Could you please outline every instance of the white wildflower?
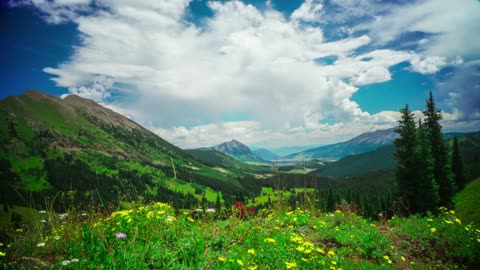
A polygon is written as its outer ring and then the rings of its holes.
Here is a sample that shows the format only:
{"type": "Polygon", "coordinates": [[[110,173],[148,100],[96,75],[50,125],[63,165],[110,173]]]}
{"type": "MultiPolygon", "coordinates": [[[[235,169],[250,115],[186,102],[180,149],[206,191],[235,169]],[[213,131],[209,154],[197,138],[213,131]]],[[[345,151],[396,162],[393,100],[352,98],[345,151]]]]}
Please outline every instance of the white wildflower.
{"type": "Polygon", "coordinates": [[[37,247],[43,247],[47,244],[44,242],[40,243],[39,244],[38,242],[37,247]]]}
{"type": "Polygon", "coordinates": [[[46,211],[45,210],[41,210],[37,213],[44,214],[46,214],[46,211]]]}
{"type": "Polygon", "coordinates": [[[207,211],[205,212],[210,213],[214,213],[217,211],[213,208],[209,208],[205,210],[207,211]]]}
{"type": "Polygon", "coordinates": [[[62,263],[63,266],[65,266],[71,263],[69,260],[64,260],[62,263]]]}

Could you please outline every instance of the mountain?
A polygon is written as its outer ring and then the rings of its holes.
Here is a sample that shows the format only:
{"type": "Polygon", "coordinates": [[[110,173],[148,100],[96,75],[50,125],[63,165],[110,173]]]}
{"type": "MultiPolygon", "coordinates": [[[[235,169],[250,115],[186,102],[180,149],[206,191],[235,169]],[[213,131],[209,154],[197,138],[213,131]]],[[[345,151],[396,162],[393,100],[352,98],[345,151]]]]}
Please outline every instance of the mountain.
{"type": "Polygon", "coordinates": [[[243,162],[264,163],[265,161],[258,157],[251,151],[249,147],[236,140],[230,140],[232,141],[222,143],[212,147],[209,149],[212,149],[225,154],[243,162]]]}
{"type": "Polygon", "coordinates": [[[271,161],[277,160],[278,159],[282,159],[282,157],[277,155],[269,150],[264,148],[259,148],[261,149],[254,150],[253,153],[255,156],[259,157],[264,160],[271,161]]]}
{"type": "Polygon", "coordinates": [[[246,172],[244,171],[253,172],[266,172],[272,170],[259,166],[245,163],[238,160],[221,152],[212,149],[205,148],[201,149],[184,150],[190,154],[196,159],[204,163],[213,167],[217,166],[223,168],[238,172],[246,172]]]}
{"type": "Polygon", "coordinates": [[[393,140],[398,137],[398,134],[394,132],[394,129],[389,129],[385,130],[380,130],[364,133],[347,141],[335,144],[323,146],[286,156],[286,159],[300,159],[304,158],[311,159],[315,158],[334,159],[338,159],[348,155],[364,153],[374,150],[381,146],[392,144],[393,140]]]}
{"type": "Polygon", "coordinates": [[[47,197],[57,198],[54,207],[60,210],[75,202],[76,206],[87,205],[93,202],[105,205],[117,205],[122,201],[144,199],[171,202],[178,208],[189,208],[197,204],[206,196],[211,200],[215,200],[216,192],[221,191],[224,201],[237,194],[249,194],[253,192],[251,183],[242,180],[249,172],[233,172],[227,169],[212,168],[181,149],[169,143],[126,117],[87,99],[72,95],[63,99],[34,90],[30,90],[20,95],[8,97],[0,101],[0,203],[8,205],[22,205],[26,203],[25,198],[32,198],[34,204],[43,205],[47,197]],[[70,197],[76,194],[76,199],[67,200],[67,192],[70,197]]]}
{"type": "MultiPolygon", "coordinates": [[[[370,172],[386,170],[394,170],[396,163],[394,158],[395,146],[391,145],[387,145],[378,148],[372,151],[343,157],[337,161],[333,162],[326,162],[324,166],[311,173],[323,176],[350,177],[370,172]]],[[[446,138],[447,144],[451,150],[453,139],[453,137],[458,137],[459,149],[466,166],[467,171],[470,179],[480,176],[480,131],[477,132],[467,133],[445,133],[443,138],[446,138]]]]}

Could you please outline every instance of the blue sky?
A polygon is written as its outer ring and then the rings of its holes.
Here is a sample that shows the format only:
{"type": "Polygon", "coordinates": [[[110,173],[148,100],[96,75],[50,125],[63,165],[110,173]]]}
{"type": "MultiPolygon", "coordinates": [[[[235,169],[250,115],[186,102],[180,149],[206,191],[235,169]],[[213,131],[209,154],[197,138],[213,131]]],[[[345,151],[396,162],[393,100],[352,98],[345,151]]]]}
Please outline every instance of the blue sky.
{"type": "Polygon", "coordinates": [[[475,131],[480,129],[480,9],[479,1],[424,0],[420,1],[340,0],[215,1],[185,0],[148,1],[136,0],[20,0],[0,2],[0,99],[33,88],[59,96],[75,94],[92,99],[133,119],[178,146],[187,148],[208,146],[235,139],[252,146],[273,148],[285,146],[328,144],[348,139],[363,132],[394,127],[398,118],[398,110],[408,103],[420,117],[428,92],[432,91],[439,107],[444,110],[444,131],[475,131]]]}

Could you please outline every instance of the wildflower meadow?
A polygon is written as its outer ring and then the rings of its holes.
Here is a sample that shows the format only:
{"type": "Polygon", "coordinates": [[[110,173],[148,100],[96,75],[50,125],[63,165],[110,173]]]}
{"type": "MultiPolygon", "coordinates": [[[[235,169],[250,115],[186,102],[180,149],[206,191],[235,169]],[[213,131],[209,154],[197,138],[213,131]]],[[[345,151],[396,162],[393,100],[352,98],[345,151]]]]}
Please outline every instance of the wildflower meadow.
{"type": "Polygon", "coordinates": [[[439,216],[412,216],[404,218],[394,216],[390,219],[372,222],[353,213],[337,210],[331,213],[325,213],[311,209],[265,209],[255,212],[238,202],[230,209],[203,211],[176,210],[169,204],[157,202],[145,205],[133,205],[128,209],[116,211],[109,214],[67,212],[61,215],[48,211],[37,213],[45,222],[38,221],[38,226],[12,228],[8,233],[13,236],[10,242],[2,242],[0,246],[0,263],[6,269],[140,269],[341,269],[474,269],[480,266],[480,230],[471,224],[463,224],[454,211],[441,208],[439,216]]]}

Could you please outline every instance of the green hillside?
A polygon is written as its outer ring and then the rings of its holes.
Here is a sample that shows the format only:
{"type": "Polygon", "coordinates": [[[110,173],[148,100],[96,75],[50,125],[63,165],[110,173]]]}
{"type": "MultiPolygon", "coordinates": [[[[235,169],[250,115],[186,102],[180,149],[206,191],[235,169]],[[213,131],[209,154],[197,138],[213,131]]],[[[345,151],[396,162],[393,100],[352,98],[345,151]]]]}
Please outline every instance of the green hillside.
{"type": "Polygon", "coordinates": [[[480,195],[480,178],[477,178],[466,186],[464,190],[456,194],[455,199],[455,208],[456,212],[460,219],[467,223],[467,224],[471,222],[475,223],[476,225],[480,225],[480,210],[478,202],[480,195]]]}
{"type": "Polygon", "coordinates": [[[325,176],[349,176],[349,177],[373,171],[384,170],[391,170],[395,168],[395,162],[394,158],[395,146],[385,146],[370,152],[354,155],[347,156],[335,162],[330,162],[313,173],[325,176]]]}
{"type": "Polygon", "coordinates": [[[150,200],[173,201],[176,207],[191,207],[205,198],[213,202],[212,190],[221,191],[224,199],[230,200],[234,194],[249,194],[256,191],[245,187],[240,175],[233,176],[226,170],[210,167],[127,118],[89,100],[75,96],[69,96],[63,99],[34,90],[30,90],[19,96],[12,96],[0,101],[0,173],[5,176],[0,182],[2,189],[0,202],[12,206],[16,204],[31,205],[30,199],[40,204],[47,197],[56,197],[55,204],[57,208],[68,207],[69,200],[65,194],[71,191],[78,197],[83,198],[83,204],[96,203],[117,205],[120,201],[141,199],[150,200]]]}
{"type": "Polygon", "coordinates": [[[196,159],[200,161],[213,167],[218,166],[236,173],[241,174],[247,172],[253,173],[258,172],[267,172],[271,170],[270,168],[263,166],[259,166],[242,162],[236,159],[215,150],[209,149],[193,149],[189,150],[184,150],[190,154],[196,159]]]}

